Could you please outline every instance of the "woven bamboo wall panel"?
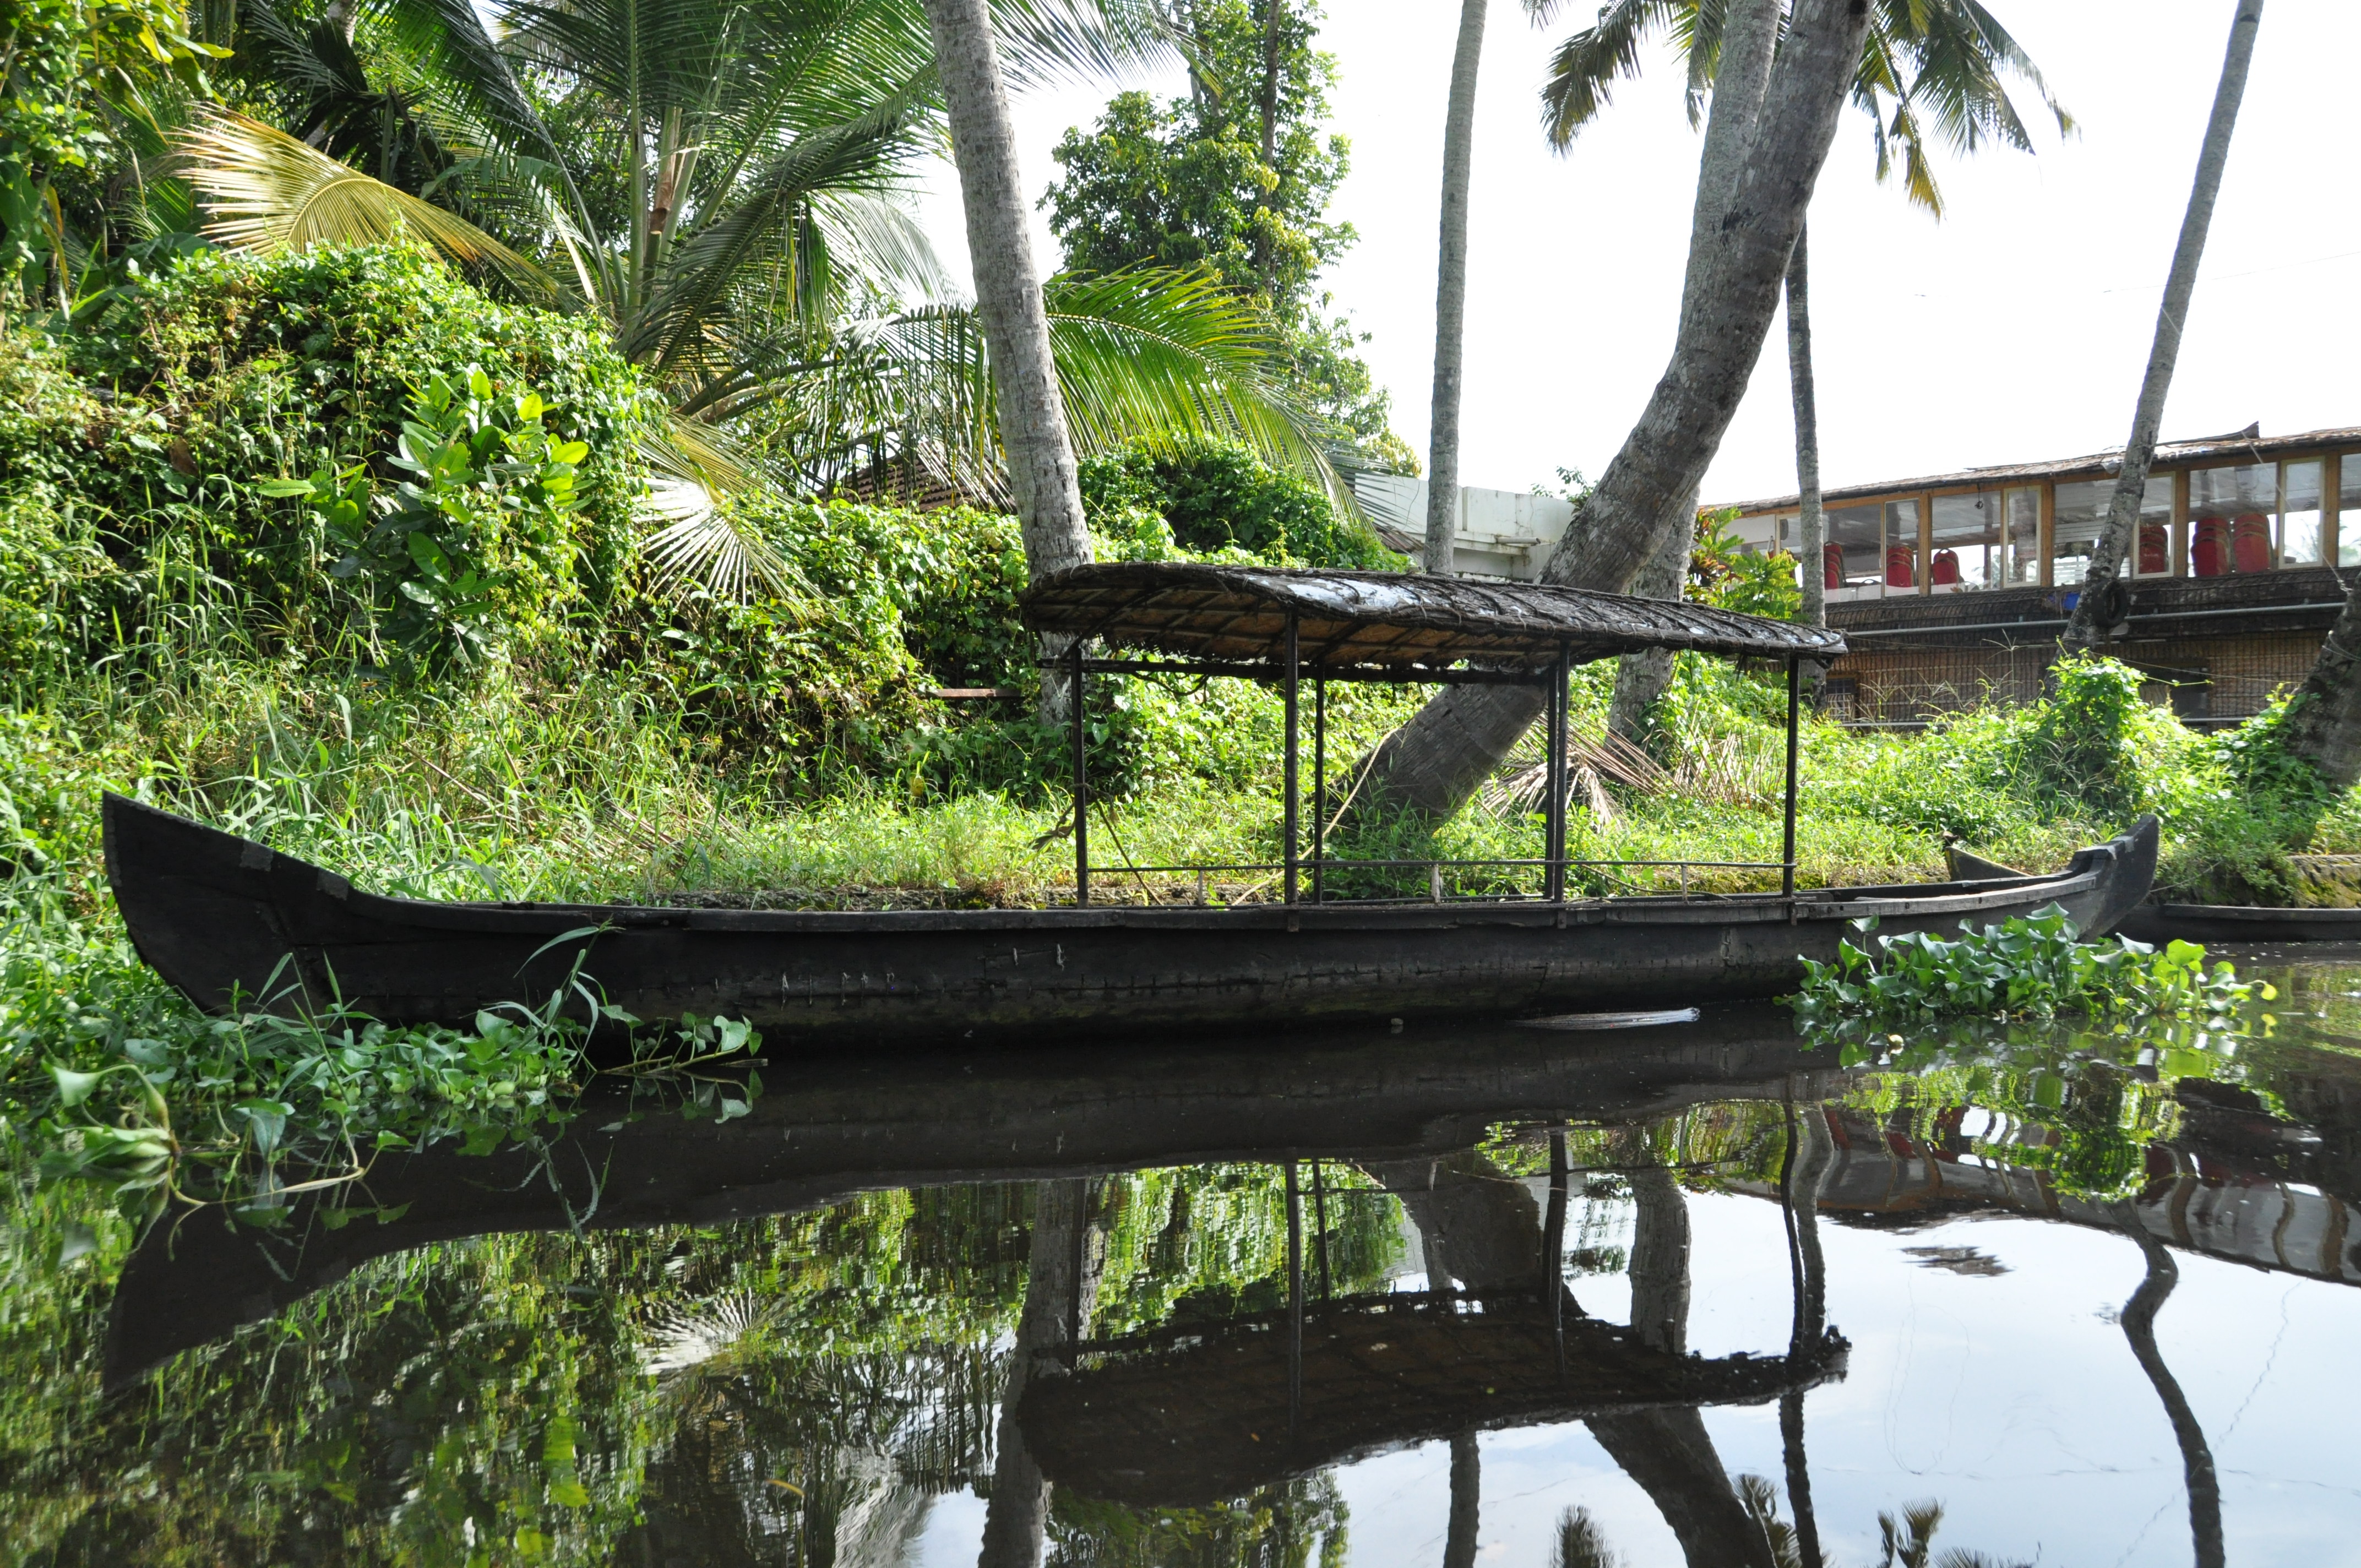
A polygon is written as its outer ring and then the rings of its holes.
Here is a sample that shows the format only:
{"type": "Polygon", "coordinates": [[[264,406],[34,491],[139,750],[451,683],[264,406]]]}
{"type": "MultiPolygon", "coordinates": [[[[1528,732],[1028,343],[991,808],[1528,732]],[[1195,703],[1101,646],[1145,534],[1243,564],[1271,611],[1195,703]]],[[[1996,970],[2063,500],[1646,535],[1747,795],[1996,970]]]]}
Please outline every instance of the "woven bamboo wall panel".
{"type": "MultiPolygon", "coordinates": [[[[1826,707],[1855,722],[1908,724],[1986,703],[2018,704],[2037,700],[2056,648],[2039,645],[1855,650],[1837,660],[1828,671],[1826,707]]],[[[2142,695],[2192,719],[2241,718],[2261,711],[2276,690],[2302,681],[2318,654],[2324,633],[2301,631],[2230,636],[2132,639],[2108,645],[2107,652],[2150,675],[2142,695]]]]}

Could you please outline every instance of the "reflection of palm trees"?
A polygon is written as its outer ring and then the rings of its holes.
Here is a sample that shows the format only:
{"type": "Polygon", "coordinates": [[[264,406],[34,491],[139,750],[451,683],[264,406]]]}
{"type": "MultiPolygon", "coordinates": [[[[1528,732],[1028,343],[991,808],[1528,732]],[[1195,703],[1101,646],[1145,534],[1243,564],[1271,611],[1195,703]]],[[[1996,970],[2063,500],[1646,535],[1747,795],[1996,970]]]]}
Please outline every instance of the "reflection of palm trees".
{"type": "MultiPolygon", "coordinates": [[[[1471,1149],[1441,1160],[1372,1166],[1369,1173],[1400,1196],[1427,1257],[1430,1287],[1482,1289],[1557,1277],[1554,1261],[1543,1258],[1541,1215],[1530,1192],[1471,1149]]],[[[1619,1465],[1647,1492],[1679,1540],[1691,1568],[1777,1568],[1762,1528],[1750,1517],[1719,1459],[1697,1409],[1690,1408],[1591,1418],[1590,1431],[1619,1465]]],[[[1632,1292],[1632,1328],[1648,1347],[1676,1355],[1686,1351],[1691,1228],[1676,1179],[1635,1128],[1618,1139],[1619,1153],[1628,1163],[1638,1212],[1629,1269],[1632,1292]]],[[[1463,1516],[1473,1543],[1477,1475],[1471,1441],[1465,1470],[1454,1444],[1454,1539],[1463,1516]]]]}
{"type": "Polygon", "coordinates": [[[1613,1552],[1601,1530],[1584,1508],[1573,1508],[1561,1515],[1550,1568],[1620,1568],[1621,1557],[1613,1552]]]}
{"type": "MultiPolygon", "coordinates": [[[[1789,1234],[1795,1305],[1789,1354],[1800,1355],[1818,1343],[1825,1328],[1825,1267],[1817,1224],[1818,1195],[1830,1161],[1833,1146],[1824,1111],[1815,1103],[1797,1116],[1790,1107],[1790,1134],[1781,1193],[1789,1234]]],[[[1804,1395],[1796,1392],[1780,1400],[1780,1421],[1796,1558],[1805,1564],[1817,1564],[1823,1559],[1812,1502],[1805,1443],[1804,1395]]]]}
{"type": "Polygon", "coordinates": [[[1049,1485],[1026,1446],[1016,1415],[1018,1403],[1033,1377],[1060,1372],[1050,1358],[1057,1347],[1076,1343],[1085,1332],[1095,1303],[1099,1265],[1091,1212],[1096,1182],[1070,1179],[1038,1184],[1025,1299],[1002,1400],[993,1486],[986,1513],[979,1568],[1036,1568],[1040,1562],[1047,1521],[1049,1485]]]}
{"type": "MultiPolygon", "coordinates": [[[[1437,1160],[1368,1164],[1367,1172],[1399,1197],[1419,1236],[1430,1289],[1522,1288],[1540,1276],[1543,1266],[1542,1217],[1527,1190],[1471,1148],[1437,1160]]],[[[1450,1504],[1444,1568],[1473,1568],[1478,1543],[1480,1519],[1480,1456],[1475,1431],[1457,1433],[1450,1442],[1450,1504]]]]}
{"type": "Polygon", "coordinates": [[[2135,1355],[2164,1405],[2182,1454],[2196,1568],[2220,1568],[2225,1560],[2218,1477],[2205,1437],[2189,1401],[2161,1357],[2155,1332],[2155,1318],[2178,1282],[2178,1266],[2162,1243],[2145,1227],[2132,1203],[2115,1204],[2116,1219],[2141,1248],[2147,1263],[2147,1275],[2122,1311],[2120,1321],[2135,1355]]]}
{"type": "MultiPolygon", "coordinates": [[[[1675,1534],[1691,1568],[1777,1568],[1763,1529],[1752,1519],[1720,1463],[1698,1411],[1694,1408],[1593,1419],[1588,1424],[1602,1447],[1647,1493],[1675,1534]]],[[[1673,1173],[1661,1163],[1644,1135],[1634,1127],[1617,1139],[1618,1156],[1627,1161],[1635,1207],[1635,1228],[1629,1268],[1632,1292],[1631,1326],[1650,1345],[1677,1355],[1686,1349],[1691,1232],[1684,1197],[1673,1173]]]]}

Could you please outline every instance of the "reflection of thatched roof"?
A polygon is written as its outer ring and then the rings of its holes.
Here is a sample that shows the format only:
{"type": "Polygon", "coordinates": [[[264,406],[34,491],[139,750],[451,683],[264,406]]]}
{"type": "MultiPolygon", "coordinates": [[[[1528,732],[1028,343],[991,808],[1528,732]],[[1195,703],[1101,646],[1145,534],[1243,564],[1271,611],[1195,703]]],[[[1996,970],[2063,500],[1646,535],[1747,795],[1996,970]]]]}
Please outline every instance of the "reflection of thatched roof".
{"type": "Polygon", "coordinates": [[[1033,585],[1020,599],[1024,620],[1033,630],[1101,639],[1113,645],[1222,662],[1274,665],[1281,659],[1287,618],[1298,620],[1299,655],[1307,671],[1441,666],[1461,660],[1551,660],[1563,643],[1576,662],[1646,649],[1692,650],[1729,656],[1831,658],[1846,650],[1840,634],[1699,605],[1527,583],[1505,583],[1411,574],[1225,566],[1184,563],[1108,563],[1071,567],[1033,585]]]}
{"type": "Polygon", "coordinates": [[[1286,1314],[1277,1313],[1085,1346],[1081,1367],[1069,1376],[1036,1377],[1018,1410],[1027,1445],[1047,1477],[1088,1495],[1136,1506],[1195,1506],[1235,1496],[1315,1468],[1474,1430],[1495,1430],[1671,1407],[1760,1402],[1842,1375],[1847,1343],[1833,1333],[1803,1359],[1675,1356],[1645,1347],[1629,1330],[1570,1314],[1565,1324],[1565,1372],[1559,1372],[1551,1321],[1537,1294],[1473,1299],[1460,1293],[1360,1297],[1309,1308],[1304,1329],[1301,1420],[1290,1433],[1290,1334],[1286,1314]]]}

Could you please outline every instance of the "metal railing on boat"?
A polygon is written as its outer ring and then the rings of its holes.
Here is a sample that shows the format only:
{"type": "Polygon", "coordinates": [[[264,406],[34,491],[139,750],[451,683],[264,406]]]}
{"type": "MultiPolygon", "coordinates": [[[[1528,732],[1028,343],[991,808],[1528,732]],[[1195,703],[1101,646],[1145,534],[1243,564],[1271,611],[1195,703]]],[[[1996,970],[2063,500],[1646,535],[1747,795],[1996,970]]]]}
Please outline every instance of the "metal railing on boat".
{"type": "Polygon", "coordinates": [[[1132,876],[1196,874],[1199,904],[1206,903],[1205,876],[1216,873],[1276,873],[1284,905],[1344,903],[1416,902],[1414,895],[1390,894],[1378,898],[1338,898],[1329,894],[1328,878],[1344,872],[1423,868],[1429,872],[1430,902],[1443,904],[1442,872],[1457,868],[1540,868],[1541,892],[1463,895],[1458,901],[1566,903],[1568,874],[1645,868],[1681,870],[1680,896],[1691,897],[1690,870],[1776,870],[1792,916],[1795,887],[1801,657],[1784,658],[1786,692],[1782,859],[1777,861],[1639,860],[1602,860],[1568,856],[1570,643],[1560,641],[1554,661],[1538,669],[1331,670],[1302,660],[1297,615],[1288,614],[1279,666],[1191,659],[1093,659],[1080,636],[1057,661],[1068,675],[1077,906],[1090,905],[1093,872],[1132,876]],[[1544,692],[1547,758],[1544,810],[1544,853],[1537,858],[1338,860],[1324,853],[1329,820],[1325,687],[1330,681],[1533,686],[1544,692]],[[1084,696],[1089,674],[1131,675],[1172,674],[1246,679],[1280,687],[1284,707],[1282,858],[1271,863],[1093,866],[1090,861],[1087,731],[1084,696]],[[1313,800],[1310,855],[1301,854],[1301,689],[1308,679],[1312,688],[1313,800]]]}

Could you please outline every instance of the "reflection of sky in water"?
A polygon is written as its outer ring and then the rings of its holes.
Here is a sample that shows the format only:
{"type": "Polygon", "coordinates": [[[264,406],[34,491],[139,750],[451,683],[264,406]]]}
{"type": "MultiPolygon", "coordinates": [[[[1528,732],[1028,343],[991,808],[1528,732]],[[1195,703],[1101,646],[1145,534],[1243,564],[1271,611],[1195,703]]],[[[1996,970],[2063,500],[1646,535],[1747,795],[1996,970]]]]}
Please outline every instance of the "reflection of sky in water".
{"type": "MultiPolygon", "coordinates": [[[[2026,1219],[1989,1217],[1904,1231],[1868,1231],[1823,1221],[1830,1321],[1851,1340],[1850,1376],[1809,1396],[1806,1428],[1823,1546],[1842,1565],[1879,1562],[1877,1514],[1930,1497],[1946,1505],[1937,1549],[1973,1548],[2001,1562],[2095,1565],[2186,1564],[2191,1555],[2180,1455],[2164,1412],[2114,1318],[2144,1274],[2137,1248],[2103,1232],[2026,1219]],[[1970,1246],[2008,1266],[1997,1277],[1929,1267],[1905,1247],[1970,1246]]],[[[2361,1478],[2351,1466],[2355,1416],[2361,1409],[2361,1291],[2174,1251],[2180,1280],[2158,1318],[2158,1344],[2205,1430],[2221,1477],[2229,1561],[2240,1564],[2361,1565],[2361,1478]]],[[[1632,1568],[1680,1563],[1675,1539],[1653,1505],[1579,1424],[1499,1432],[1482,1438],[1484,1496],[1478,1562],[1537,1568],[1549,1563],[1561,1512],[1583,1506],[1632,1568]]],[[[1702,1355],[1784,1350],[1789,1273],[1778,1209],[1758,1199],[1694,1192],[1687,1197],[1695,1243],[1690,1348],[1702,1355]]],[[[1448,1452],[1435,1443],[1342,1469],[1356,1568],[1431,1568],[1442,1557],[1448,1505],[1448,1452]]],[[[1775,1406],[1708,1409],[1705,1421],[1726,1468],[1784,1480],[1775,1406]]],[[[911,1562],[925,1568],[972,1565],[983,1527],[983,1505],[965,1493],[939,1500],[911,1562]]],[[[1626,1280],[1615,1274],[1574,1282],[1586,1311],[1618,1320],[1629,1307],[1626,1280]]]]}

